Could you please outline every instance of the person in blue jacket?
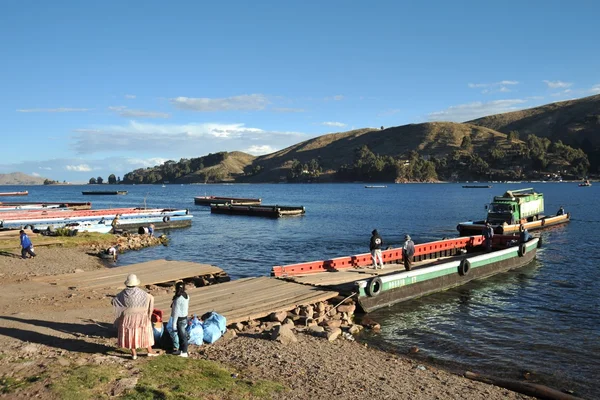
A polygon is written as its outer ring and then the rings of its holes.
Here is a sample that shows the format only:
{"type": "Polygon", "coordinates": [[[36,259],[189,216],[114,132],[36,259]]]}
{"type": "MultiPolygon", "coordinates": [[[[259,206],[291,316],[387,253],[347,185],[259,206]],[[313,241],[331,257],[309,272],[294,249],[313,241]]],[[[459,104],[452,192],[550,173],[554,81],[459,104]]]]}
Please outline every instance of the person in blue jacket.
{"type": "Polygon", "coordinates": [[[524,243],[532,239],[532,237],[527,230],[523,224],[521,224],[519,228],[520,232],[520,243],[524,243]]]}
{"type": "Polygon", "coordinates": [[[24,231],[25,230],[20,230],[20,239],[22,250],[21,249],[22,258],[25,259],[27,258],[27,254],[29,254],[31,258],[35,257],[36,255],[33,250],[33,245],[30,239],[24,231]]]}

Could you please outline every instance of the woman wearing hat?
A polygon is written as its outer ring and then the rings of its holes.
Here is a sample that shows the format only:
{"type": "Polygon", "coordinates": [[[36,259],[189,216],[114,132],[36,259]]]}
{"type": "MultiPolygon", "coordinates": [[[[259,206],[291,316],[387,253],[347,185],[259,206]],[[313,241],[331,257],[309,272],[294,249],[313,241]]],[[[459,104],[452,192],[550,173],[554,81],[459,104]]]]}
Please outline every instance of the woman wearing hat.
{"type": "Polygon", "coordinates": [[[132,353],[132,359],[137,359],[136,348],[146,348],[148,352],[148,356],[157,356],[158,354],[153,351],[154,340],[151,322],[151,316],[154,304],[154,297],[148,293],[139,288],[140,282],[135,274],[129,274],[125,282],[126,288],[118,294],[112,301],[115,311],[116,319],[115,324],[118,329],[118,346],[122,348],[130,349],[132,353]]]}

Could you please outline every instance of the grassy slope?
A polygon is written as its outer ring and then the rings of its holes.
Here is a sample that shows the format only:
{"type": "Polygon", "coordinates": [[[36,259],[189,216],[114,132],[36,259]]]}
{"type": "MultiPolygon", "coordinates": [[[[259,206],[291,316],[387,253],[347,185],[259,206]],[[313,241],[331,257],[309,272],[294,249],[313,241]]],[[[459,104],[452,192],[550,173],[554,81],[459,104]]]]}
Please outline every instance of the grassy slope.
{"type": "Polygon", "coordinates": [[[489,116],[470,121],[469,123],[490,128],[505,133],[515,130],[519,131],[521,139],[525,139],[528,134],[534,134],[540,137],[547,137],[554,141],[561,140],[568,144],[580,144],[586,138],[596,145],[600,144],[600,95],[596,95],[584,98],[549,104],[542,106],[524,110],[489,116]]]}
{"type": "Polygon", "coordinates": [[[324,170],[335,170],[344,164],[353,164],[355,150],[366,144],[374,153],[398,157],[412,150],[416,150],[423,155],[441,156],[446,155],[459,147],[464,136],[471,135],[474,151],[479,152],[489,149],[489,139],[493,136],[503,140],[506,135],[487,128],[473,125],[448,122],[436,122],[434,123],[412,124],[382,130],[378,129],[363,129],[321,136],[289,147],[277,152],[256,158],[255,163],[263,167],[265,171],[248,180],[253,182],[264,181],[277,181],[281,177],[286,176],[292,160],[296,159],[304,163],[320,157],[320,164],[324,170]]]}

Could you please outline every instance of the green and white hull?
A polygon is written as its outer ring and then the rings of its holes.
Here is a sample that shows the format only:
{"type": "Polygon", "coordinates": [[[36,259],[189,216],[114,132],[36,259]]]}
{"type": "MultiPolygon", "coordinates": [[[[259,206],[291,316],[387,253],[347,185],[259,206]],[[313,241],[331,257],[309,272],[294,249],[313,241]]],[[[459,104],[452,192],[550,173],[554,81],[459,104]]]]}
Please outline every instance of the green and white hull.
{"type": "Polygon", "coordinates": [[[472,280],[486,278],[501,272],[524,266],[529,263],[535,258],[539,242],[539,238],[535,238],[526,243],[487,253],[468,254],[441,264],[420,267],[413,270],[383,275],[366,280],[357,281],[358,291],[358,303],[366,313],[383,307],[464,284],[472,280]]]}

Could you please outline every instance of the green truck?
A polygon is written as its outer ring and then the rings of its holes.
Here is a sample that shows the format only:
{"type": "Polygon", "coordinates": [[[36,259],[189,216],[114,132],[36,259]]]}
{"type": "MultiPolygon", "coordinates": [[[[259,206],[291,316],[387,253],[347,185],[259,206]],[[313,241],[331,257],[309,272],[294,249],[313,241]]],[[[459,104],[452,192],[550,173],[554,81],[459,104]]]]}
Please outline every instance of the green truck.
{"type": "Polygon", "coordinates": [[[544,209],[544,198],[542,193],[537,193],[531,188],[525,189],[509,190],[500,196],[495,196],[490,204],[486,205],[487,213],[485,220],[461,222],[456,226],[461,236],[479,235],[481,234],[486,222],[490,222],[496,234],[514,234],[518,233],[520,224],[530,231],[545,228],[550,226],[564,223],[570,221],[570,215],[569,213],[552,216],[543,215],[544,209]]]}
{"type": "Polygon", "coordinates": [[[492,202],[487,207],[487,221],[494,225],[506,223],[511,225],[523,220],[528,222],[535,221],[543,216],[544,208],[544,199],[542,193],[536,193],[531,187],[526,189],[512,190],[506,191],[503,195],[494,197],[492,202]]]}

